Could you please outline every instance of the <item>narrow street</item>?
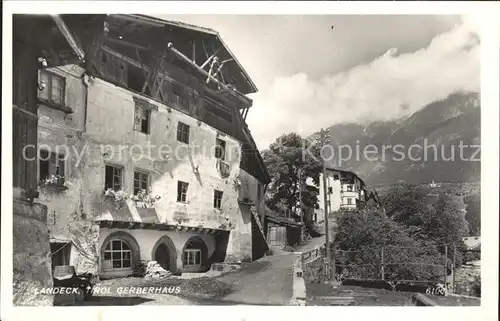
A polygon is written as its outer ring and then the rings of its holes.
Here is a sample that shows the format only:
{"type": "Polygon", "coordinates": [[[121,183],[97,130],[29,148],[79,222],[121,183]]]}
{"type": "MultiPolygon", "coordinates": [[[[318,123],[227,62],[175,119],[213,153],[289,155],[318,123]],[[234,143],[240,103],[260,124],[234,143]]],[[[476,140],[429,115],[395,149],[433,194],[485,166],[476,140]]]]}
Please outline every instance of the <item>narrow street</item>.
{"type": "Polygon", "coordinates": [[[280,252],[270,256],[266,257],[250,264],[240,271],[224,275],[216,278],[227,283],[231,283],[235,286],[236,290],[223,298],[216,300],[207,300],[207,302],[199,302],[202,304],[209,304],[236,305],[240,304],[259,305],[288,305],[292,297],[292,270],[293,262],[295,258],[294,253],[288,252],[280,252]]]}

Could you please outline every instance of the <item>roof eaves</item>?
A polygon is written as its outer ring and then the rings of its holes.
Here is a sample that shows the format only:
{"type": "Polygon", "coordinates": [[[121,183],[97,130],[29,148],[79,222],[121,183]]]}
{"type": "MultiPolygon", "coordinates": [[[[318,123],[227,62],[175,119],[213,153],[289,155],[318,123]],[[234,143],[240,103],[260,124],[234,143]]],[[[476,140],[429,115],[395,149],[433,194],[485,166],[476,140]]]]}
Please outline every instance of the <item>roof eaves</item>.
{"type": "Polygon", "coordinates": [[[229,48],[223,39],[217,31],[216,35],[219,40],[230,55],[233,57],[234,61],[242,71],[242,74],[250,85],[252,87],[253,91],[249,93],[254,93],[258,92],[258,89],[253,81],[236,57],[229,48]]]}

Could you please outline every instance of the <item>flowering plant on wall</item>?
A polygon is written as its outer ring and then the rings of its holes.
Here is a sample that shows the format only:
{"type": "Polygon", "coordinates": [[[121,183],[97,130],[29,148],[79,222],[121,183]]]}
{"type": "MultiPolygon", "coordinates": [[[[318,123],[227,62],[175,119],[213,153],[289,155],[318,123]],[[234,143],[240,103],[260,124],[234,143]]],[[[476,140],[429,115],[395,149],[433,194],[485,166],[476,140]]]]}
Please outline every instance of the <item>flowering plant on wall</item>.
{"type": "Polygon", "coordinates": [[[53,186],[57,186],[67,188],[67,185],[63,176],[57,175],[50,175],[50,176],[42,180],[41,183],[43,185],[48,186],[52,185],[53,186]]]}
{"type": "Polygon", "coordinates": [[[114,190],[110,188],[105,191],[105,196],[113,199],[117,208],[121,208],[126,202],[127,199],[129,198],[127,193],[122,189],[118,191],[114,190]]]}
{"type": "Polygon", "coordinates": [[[134,202],[139,203],[145,208],[149,208],[154,206],[154,205],[161,197],[157,195],[154,196],[146,191],[147,190],[141,190],[141,191],[131,197],[131,198],[134,202]]]}
{"type": "Polygon", "coordinates": [[[228,219],[230,218],[226,216],[225,218],[225,222],[220,225],[219,228],[219,229],[228,230],[232,230],[234,227],[233,223],[228,219]]]}

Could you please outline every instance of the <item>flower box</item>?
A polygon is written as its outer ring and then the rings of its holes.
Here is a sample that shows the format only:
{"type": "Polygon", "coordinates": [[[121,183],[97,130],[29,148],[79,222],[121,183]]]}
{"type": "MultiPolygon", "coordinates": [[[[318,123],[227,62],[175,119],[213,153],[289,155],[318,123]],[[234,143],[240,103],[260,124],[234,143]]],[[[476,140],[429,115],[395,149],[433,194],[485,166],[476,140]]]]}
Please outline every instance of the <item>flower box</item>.
{"type": "Polygon", "coordinates": [[[52,175],[40,181],[40,186],[45,187],[47,187],[56,190],[66,190],[69,188],[66,184],[65,179],[63,176],[57,175],[52,175]]]}

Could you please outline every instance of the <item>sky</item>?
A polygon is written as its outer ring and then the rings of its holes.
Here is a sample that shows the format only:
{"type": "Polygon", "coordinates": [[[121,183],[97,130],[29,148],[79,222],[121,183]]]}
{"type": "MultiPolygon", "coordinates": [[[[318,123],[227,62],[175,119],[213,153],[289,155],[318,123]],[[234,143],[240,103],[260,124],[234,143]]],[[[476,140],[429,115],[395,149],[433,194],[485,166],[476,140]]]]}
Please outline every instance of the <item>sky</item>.
{"type": "Polygon", "coordinates": [[[469,17],[437,15],[313,15],[160,15],[162,19],[181,21],[217,30],[259,89],[258,93],[250,95],[254,102],[246,120],[260,150],[264,149],[281,134],[295,132],[305,136],[331,125],[350,122],[361,123],[394,119],[414,113],[429,103],[444,98],[455,91],[480,91],[480,55],[477,25],[469,17]]]}

